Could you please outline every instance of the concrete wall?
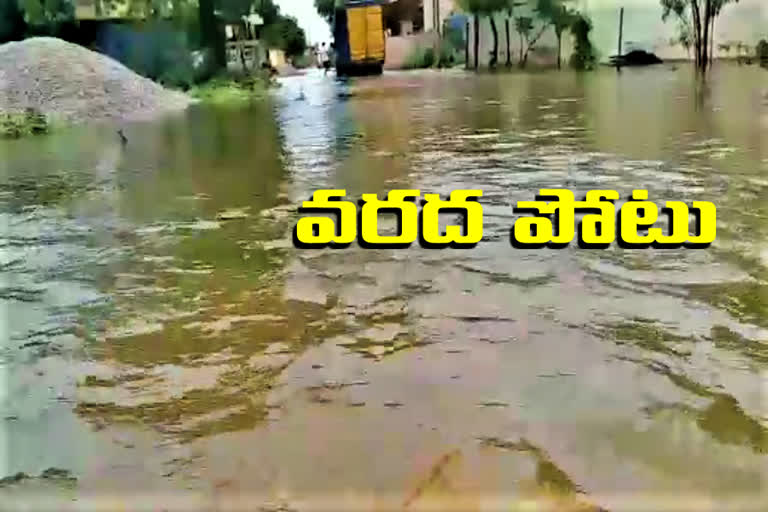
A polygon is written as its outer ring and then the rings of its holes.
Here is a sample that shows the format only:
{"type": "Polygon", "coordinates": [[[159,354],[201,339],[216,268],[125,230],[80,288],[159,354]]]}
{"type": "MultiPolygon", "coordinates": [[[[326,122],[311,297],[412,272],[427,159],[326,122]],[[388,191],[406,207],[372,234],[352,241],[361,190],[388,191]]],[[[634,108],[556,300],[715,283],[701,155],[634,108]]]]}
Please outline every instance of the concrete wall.
{"type": "Polygon", "coordinates": [[[433,34],[429,33],[420,33],[407,36],[392,36],[387,38],[386,43],[386,57],[384,69],[401,69],[402,65],[409,53],[419,46],[430,46],[434,44],[433,34]]]}
{"type": "Polygon", "coordinates": [[[438,10],[439,26],[441,29],[445,20],[453,13],[461,12],[459,8],[454,0],[423,0],[424,24],[425,33],[434,29],[434,11],[436,6],[438,10]]]}
{"type": "MultiPolygon", "coordinates": [[[[677,22],[671,17],[666,24],[661,19],[662,10],[658,0],[575,0],[572,5],[589,16],[593,23],[593,29],[590,38],[601,61],[606,61],[618,51],[619,6],[625,6],[624,27],[624,51],[637,48],[653,52],[663,59],[688,58],[686,52],[678,45],[669,42],[677,33],[677,22]]],[[[762,37],[768,39],[768,0],[741,0],[725,7],[715,26],[715,56],[728,56],[717,49],[717,43],[742,40],[753,48],[762,37]]],[[[481,42],[480,59],[481,65],[487,65],[492,45],[491,29],[488,18],[484,16],[481,20],[480,38],[481,42]]],[[[553,62],[551,56],[544,56],[541,47],[556,47],[554,34],[550,29],[538,45],[540,50],[528,58],[531,63],[553,62]]],[[[506,46],[503,21],[505,16],[498,13],[495,17],[499,31],[500,63],[506,62],[506,46]]],[[[514,21],[511,21],[511,36],[513,47],[513,59],[516,63],[519,47],[519,36],[514,30],[514,21]]],[[[572,37],[566,32],[563,38],[563,58],[567,61],[571,53],[572,37]]],[[[521,16],[534,3],[529,0],[529,7],[516,8],[514,16],[521,16]]],[[[424,0],[425,18],[427,7],[431,0],[424,0]]],[[[470,52],[473,48],[473,35],[470,35],[470,52]]]]}

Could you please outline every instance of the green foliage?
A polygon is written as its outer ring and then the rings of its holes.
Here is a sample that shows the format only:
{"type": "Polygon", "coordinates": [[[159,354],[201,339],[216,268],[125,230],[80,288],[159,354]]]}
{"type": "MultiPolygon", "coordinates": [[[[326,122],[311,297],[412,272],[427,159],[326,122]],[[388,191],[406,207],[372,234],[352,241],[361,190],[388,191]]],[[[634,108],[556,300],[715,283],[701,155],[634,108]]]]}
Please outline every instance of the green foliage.
{"type": "Polygon", "coordinates": [[[678,19],[679,29],[679,35],[677,42],[687,48],[693,47],[695,51],[695,59],[697,67],[700,71],[705,71],[708,65],[708,60],[712,56],[708,55],[710,45],[714,38],[714,20],[720,15],[724,7],[731,3],[738,3],[739,0],[659,0],[662,8],[662,20],[666,22],[670,16],[674,15],[678,19]]]}
{"type": "Polygon", "coordinates": [[[465,46],[465,34],[462,28],[451,26],[446,26],[443,35],[443,40],[444,44],[454,51],[461,52],[463,53],[465,46]]]}
{"type": "Polygon", "coordinates": [[[275,22],[265,27],[263,35],[264,42],[270,47],[278,48],[284,51],[287,57],[296,57],[304,54],[307,47],[305,32],[299,26],[295,18],[287,16],[279,16],[275,22]]]}
{"type": "MultiPolygon", "coordinates": [[[[692,31],[690,25],[683,23],[679,23],[678,28],[678,32],[676,36],[670,41],[672,45],[678,44],[684,48],[690,55],[690,51],[694,44],[694,36],[692,31]]],[[[726,51],[730,51],[730,46],[727,46],[726,51]]]]}
{"type": "Polygon", "coordinates": [[[224,76],[211,80],[200,86],[192,88],[189,94],[205,103],[213,104],[221,106],[239,106],[256,101],[262,100],[266,97],[268,88],[271,84],[271,78],[268,73],[258,73],[241,76],[224,76]]]}
{"type": "Polygon", "coordinates": [[[483,16],[510,9],[519,2],[511,0],[458,0],[458,4],[463,10],[472,14],[483,16]]]}
{"type": "Polygon", "coordinates": [[[592,69],[595,63],[596,58],[593,47],[589,38],[589,34],[592,29],[592,22],[584,15],[579,14],[575,18],[571,26],[571,31],[574,41],[574,50],[570,60],[571,67],[578,70],[585,70],[592,69]]]}
{"type": "Polygon", "coordinates": [[[7,41],[19,39],[24,36],[25,26],[23,15],[18,5],[17,0],[0,0],[0,44],[7,41]]]}
{"type": "Polygon", "coordinates": [[[5,138],[13,139],[35,134],[47,133],[50,127],[46,117],[33,109],[28,109],[23,113],[0,113],[0,139],[5,138]]]}
{"type": "Polygon", "coordinates": [[[74,16],[75,12],[73,0],[18,0],[18,5],[23,15],[23,18],[28,27],[34,31],[56,35],[62,24],[74,21],[74,16]]]}
{"type": "Polygon", "coordinates": [[[756,45],[756,56],[759,61],[764,64],[768,64],[768,40],[763,39],[756,45]]]}
{"type": "Polygon", "coordinates": [[[415,46],[406,57],[402,65],[403,69],[424,69],[433,67],[442,68],[446,68],[452,66],[456,63],[455,52],[451,42],[444,38],[437,47],[438,53],[435,55],[435,48],[431,46],[415,46]]]}
{"type": "Polygon", "coordinates": [[[542,18],[552,26],[558,38],[561,37],[562,33],[571,26],[575,19],[576,13],[567,7],[568,0],[537,0],[536,10],[540,17],[542,18]]]}
{"type": "Polygon", "coordinates": [[[520,16],[515,18],[515,29],[518,33],[524,37],[528,37],[533,29],[533,18],[525,16],[520,16]]]}
{"type": "Polygon", "coordinates": [[[432,47],[422,46],[415,46],[409,53],[404,60],[402,67],[405,69],[423,69],[432,67],[434,65],[435,59],[434,49],[432,47]]]}
{"type": "Polygon", "coordinates": [[[334,12],[338,4],[339,5],[343,3],[338,0],[314,0],[314,4],[318,14],[330,24],[334,23],[333,22],[334,16],[334,12]]]}

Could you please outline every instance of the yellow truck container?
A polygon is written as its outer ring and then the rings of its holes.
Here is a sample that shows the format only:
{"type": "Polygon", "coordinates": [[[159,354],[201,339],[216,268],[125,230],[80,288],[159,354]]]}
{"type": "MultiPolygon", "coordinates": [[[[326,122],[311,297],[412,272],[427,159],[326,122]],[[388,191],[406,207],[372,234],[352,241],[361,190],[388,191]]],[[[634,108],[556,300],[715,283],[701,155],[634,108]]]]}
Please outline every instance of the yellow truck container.
{"type": "Polygon", "coordinates": [[[382,72],[386,51],[386,42],[384,28],[382,6],[374,1],[367,1],[347,2],[344,7],[336,10],[334,28],[337,74],[343,75],[360,74],[378,74],[382,72]]]}

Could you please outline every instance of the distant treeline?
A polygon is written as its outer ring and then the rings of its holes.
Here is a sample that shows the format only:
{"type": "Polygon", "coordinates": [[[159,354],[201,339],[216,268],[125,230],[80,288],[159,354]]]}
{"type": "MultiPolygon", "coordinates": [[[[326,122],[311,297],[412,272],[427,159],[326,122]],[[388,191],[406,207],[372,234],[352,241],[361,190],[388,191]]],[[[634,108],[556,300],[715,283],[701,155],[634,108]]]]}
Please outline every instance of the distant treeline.
{"type": "Polygon", "coordinates": [[[101,51],[122,62],[140,74],[172,86],[187,87],[211,77],[226,66],[224,24],[244,27],[243,16],[258,14],[264,22],[254,35],[268,47],[283,50],[288,58],[304,55],[307,47],[306,36],[294,18],[283,14],[273,0],[122,0],[96,0],[98,12],[119,5],[123,7],[121,19],[103,20],[77,20],[75,14],[75,0],[0,0],[0,43],[36,36],[54,36],[101,51]]]}

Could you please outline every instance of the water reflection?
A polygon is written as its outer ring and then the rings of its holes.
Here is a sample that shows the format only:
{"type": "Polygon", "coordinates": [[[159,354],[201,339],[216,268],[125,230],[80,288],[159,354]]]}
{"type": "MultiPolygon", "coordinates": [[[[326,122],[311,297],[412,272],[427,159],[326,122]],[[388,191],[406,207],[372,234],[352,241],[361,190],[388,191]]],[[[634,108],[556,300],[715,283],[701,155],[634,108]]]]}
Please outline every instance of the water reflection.
{"type": "Polygon", "coordinates": [[[122,148],[111,129],[83,130],[0,146],[2,214],[8,228],[2,247],[3,299],[9,312],[1,362],[10,384],[4,396],[7,473],[38,475],[51,466],[73,471],[82,492],[193,489],[205,496],[291,496],[290,502],[337,500],[346,491],[390,509],[452,501],[468,510],[510,493],[564,510],[631,509],[643,496],[704,497],[724,507],[736,499],[760,504],[766,485],[766,246],[766,125],[765,87],[753,68],[722,65],[701,95],[688,68],[670,69],[476,76],[459,73],[393,73],[342,84],[315,74],[285,80],[272,102],[243,111],[195,109],[179,120],[124,127],[130,143],[122,148]],[[719,207],[718,240],[710,250],[515,251],[509,244],[513,202],[531,199],[540,188],[618,189],[624,198],[634,188],[647,188],[657,200],[711,200],[719,207]],[[296,250],[289,244],[295,206],[317,188],[346,188],[352,196],[404,187],[445,194],[460,187],[484,190],[485,240],[473,251],[296,250]]]}

